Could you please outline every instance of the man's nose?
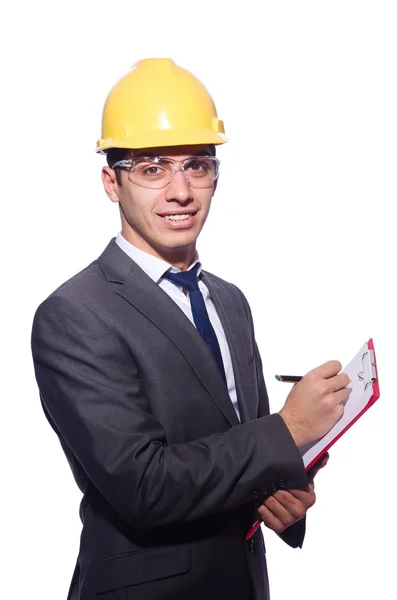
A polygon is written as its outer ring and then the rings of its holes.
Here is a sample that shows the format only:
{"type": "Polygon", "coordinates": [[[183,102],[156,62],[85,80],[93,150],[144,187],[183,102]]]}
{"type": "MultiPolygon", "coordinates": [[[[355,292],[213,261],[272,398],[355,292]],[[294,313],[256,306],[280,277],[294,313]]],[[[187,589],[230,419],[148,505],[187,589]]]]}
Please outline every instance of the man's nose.
{"type": "Polygon", "coordinates": [[[166,192],[166,201],[177,201],[180,203],[185,203],[193,200],[193,197],[190,185],[189,185],[186,174],[179,168],[174,174],[170,182],[167,187],[166,192]]]}

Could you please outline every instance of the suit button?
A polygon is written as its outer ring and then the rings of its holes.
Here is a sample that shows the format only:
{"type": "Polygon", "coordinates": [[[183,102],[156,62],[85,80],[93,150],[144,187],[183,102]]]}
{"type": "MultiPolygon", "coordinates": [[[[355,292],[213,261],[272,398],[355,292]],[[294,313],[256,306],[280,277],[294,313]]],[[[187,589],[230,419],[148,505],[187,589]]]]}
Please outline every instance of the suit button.
{"type": "Polygon", "coordinates": [[[249,552],[252,554],[254,551],[254,539],[251,538],[248,543],[249,552]]]}

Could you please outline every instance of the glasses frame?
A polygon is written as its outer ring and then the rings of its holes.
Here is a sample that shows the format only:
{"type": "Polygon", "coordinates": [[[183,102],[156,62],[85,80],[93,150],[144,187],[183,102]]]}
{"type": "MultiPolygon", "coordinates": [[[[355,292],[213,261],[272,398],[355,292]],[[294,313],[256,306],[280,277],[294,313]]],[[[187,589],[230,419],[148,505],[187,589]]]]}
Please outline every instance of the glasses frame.
{"type": "Polygon", "coordinates": [[[205,159],[209,159],[214,163],[215,167],[214,171],[215,175],[211,183],[211,184],[218,179],[219,173],[220,162],[218,158],[208,155],[199,155],[189,157],[181,161],[177,161],[168,157],[160,156],[140,156],[135,158],[120,160],[113,164],[112,169],[126,169],[128,172],[128,178],[131,183],[149,189],[163,189],[171,183],[177,173],[181,171],[187,183],[192,187],[198,189],[206,189],[212,186],[210,185],[196,185],[189,180],[188,175],[185,170],[185,165],[195,160],[205,159]],[[164,185],[158,186],[145,185],[137,182],[130,179],[130,172],[133,167],[140,162],[144,162],[144,160],[155,164],[161,161],[165,161],[174,165],[174,168],[168,181],[164,185]]]}

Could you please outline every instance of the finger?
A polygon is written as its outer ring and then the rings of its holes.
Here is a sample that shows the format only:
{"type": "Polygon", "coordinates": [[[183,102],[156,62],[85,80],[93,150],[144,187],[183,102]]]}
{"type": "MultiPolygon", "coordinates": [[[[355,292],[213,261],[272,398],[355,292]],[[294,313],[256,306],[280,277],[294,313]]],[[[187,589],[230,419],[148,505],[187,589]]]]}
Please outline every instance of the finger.
{"type": "Polygon", "coordinates": [[[328,462],[330,456],[328,451],[325,451],[317,462],[323,466],[325,466],[328,462]]]}
{"type": "Polygon", "coordinates": [[[325,452],[318,460],[309,470],[307,474],[309,482],[312,482],[314,478],[319,471],[320,470],[325,467],[328,462],[329,458],[329,456],[328,452],[325,452]]]}
{"type": "Polygon", "coordinates": [[[291,494],[304,508],[304,513],[315,503],[316,497],[314,490],[314,486],[312,483],[302,488],[295,488],[288,490],[291,494]]]}
{"type": "Polygon", "coordinates": [[[350,377],[345,373],[340,373],[331,378],[327,378],[330,380],[328,382],[330,387],[330,391],[335,392],[344,388],[351,382],[350,377]]]}
{"type": "Polygon", "coordinates": [[[285,525],[265,506],[263,505],[258,508],[258,513],[261,519],[267,527],[278,533],[279,533],[285,529],[285,525]]]}
{"type": "Polygon", "coordinates": [[[327,379],[333,377],[338,374],[342,367],[341,362],[334,360],[328,361],[312,370],[307,374],[317,379],[327,379]]]}
{"type": "Polygon", "coordinates": [[[344,406],[349,398],[351,393],[351,389],[348,388],[344,388],[334,392],[334,397],[335,405],[337,404],[341,404],[344,406]]]}
{"type": "Polygon", "coordinates": [[[314,479],[318,473],[323,467],[324,469],[325,464],[324,464],[317,466],[318,465],[313,466],[309,471],[307,475],[309,484],[313,484],[314,486],[314,479]]]}
{"type": "Polygon", "coordinates": [[[273,514],[287,526],[302,518],[307,510],[301,500],[292,494],[287,489],[278,491],[270,498],[267,500],[273,500],[269,503],[265,502],[266,506],[271,510],[273,514]]]}

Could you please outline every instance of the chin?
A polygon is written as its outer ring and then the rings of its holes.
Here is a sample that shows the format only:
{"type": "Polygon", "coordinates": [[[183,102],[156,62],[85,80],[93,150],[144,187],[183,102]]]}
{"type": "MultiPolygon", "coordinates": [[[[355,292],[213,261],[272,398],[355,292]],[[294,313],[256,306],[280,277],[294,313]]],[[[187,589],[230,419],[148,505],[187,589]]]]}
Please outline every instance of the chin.
{"type": "Polygon", "coordinates": [[[162,246],[170,249],[176,249],[174,250],[185,248],[191,246],[195,244],[197,239],[197,236],[191,234],[186,232],[184,235],[182,232],[177,235],[170,236],[166,239],[161,240],[163,242],[162,246]]]}

